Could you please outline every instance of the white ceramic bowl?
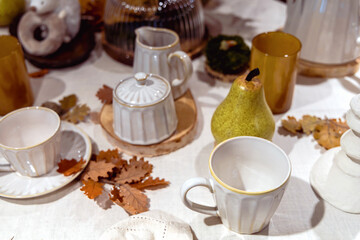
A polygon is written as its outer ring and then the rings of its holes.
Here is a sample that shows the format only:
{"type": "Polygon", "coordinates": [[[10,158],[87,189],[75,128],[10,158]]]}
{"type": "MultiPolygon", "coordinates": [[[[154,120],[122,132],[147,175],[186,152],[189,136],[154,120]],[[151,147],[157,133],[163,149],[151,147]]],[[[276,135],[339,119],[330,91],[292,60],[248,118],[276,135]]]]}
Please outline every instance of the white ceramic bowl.
{"type": "Polygon", "coordinates": [[[153,74],[137,73],[134,77],[130,77],[123,80],[117,85],[113,92],[114,126],[114,133],[122,140],[132,144],[145,145],[159,143],[172,135],[176,129],[177,125],[177,119],[174,102],[171,91],[170,85],[166,79],[158,75],[153,74]]]}

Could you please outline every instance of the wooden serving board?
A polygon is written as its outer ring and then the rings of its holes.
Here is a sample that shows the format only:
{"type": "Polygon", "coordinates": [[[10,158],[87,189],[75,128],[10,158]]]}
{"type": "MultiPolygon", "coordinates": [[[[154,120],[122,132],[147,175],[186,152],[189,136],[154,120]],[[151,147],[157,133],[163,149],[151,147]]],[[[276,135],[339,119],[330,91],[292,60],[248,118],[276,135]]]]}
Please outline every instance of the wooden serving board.
{"type": "Polygon", "coordinates": [[[152,157],[167,154],[185,146],[194,139],[196,133],[197,111],[195,102],[190,90],[188,90],[184,95],[175,101],[175,106],[178,119],[178,125],[174,134],[167,139],[157,144],[145,145],[133,145],[118,138],[113,129],[113,108],[111,104],[105,104],[100,113],[100,123],[103,129],[105,130],[108,140],[121,151],[129,155],[135,155],[141,157],[152,157]]]}

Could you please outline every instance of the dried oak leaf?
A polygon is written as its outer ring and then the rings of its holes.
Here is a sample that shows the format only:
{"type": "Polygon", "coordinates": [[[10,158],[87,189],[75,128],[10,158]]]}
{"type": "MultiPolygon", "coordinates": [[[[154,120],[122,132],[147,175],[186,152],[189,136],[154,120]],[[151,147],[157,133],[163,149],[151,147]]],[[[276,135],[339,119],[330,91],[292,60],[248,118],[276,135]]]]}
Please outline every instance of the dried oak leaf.
{"type": "Polygon", "coordinates": [[[86,164],[85,160],[81,159],[78,161],[75,159],[70,160],[64,159],[60,159],[62,160],[58,163],[58,167],[57,172],[61,173],[65,176],[69,176],[73,174],[78,172],[83,169],[85,162],[86,164]]]}
{"type": "Polygon", "coordinates": [[[96,95],[101,102],[101,103],[106,104],[111,104],[113,100],[113,89],[110,87],[106,85],[102,85],[104,86],[98,90],[96,94],[96,95]]]}
{"type": "Polygon", "coordinates": [[[127,165],[127,161],[121,158],[121,154],[119,153],[118,149],[114,149],[112,150],[108,149],[107,151],[100,151],[96,158],[96,161],[103,161],[110,162],[114,164],[120,169],[124,166],[127,165]]]}
{"type": "Polygon", "coordinates": [[[145,178],[147,176],[152,172],[152,165],[150,164],[142,158],[138,160],[134,156],[130,161],[128,165],[121,169],[120,173],[118,173],[114,179],[115,182],[119,184],[130,183],[138,182],[145,178]]]}
{"type": "Polygon", "coordinates": [[[109,172],[110,174],[116,166],[112,163],[108,163],[104,161],[97,162],[95,161],[90,161],[88,166],[85,171],[82,177],[82,179],[86,180],[91,179],[95,181],[99,181],[99,177],[103,177],[105,178],[109,176],[109,172]]]}
{"type": "Polygon", "coordinates": [[[154,177],[150,177],[140,182],[135,183],[131,184],[131,188],[132,187],[136,188],[142,191],[146,189],[156,189],[161,187],[165,187],[169,185],[171,183],[163,179],[159,179],[158,177],[154,179],[152,178],[154,177]]]}
{"type": "Polygon", "coordinates": [[[122,198],[123,208],[128,212],[131,214],[136,214],[147,211],[149,210],[148,205],[149,207],[149,201],[146,195],[139,190],[135,188],[133,188],[129,185],[128,184],[124,184],[119,186],[119,194],[122,198]],[[129,209],[128,206],[132,206],[129,209]]]}
{"type": "Polygon", "coordinates": [[[147,172],[146,176],[150,175],[152,173],[153,167],[149,162],[144,160],[144,158],[140,158],[139,161],[135,155],[134,157],[130,159],[129,164],[129,165],[134,166],[137,168],[140,168],[146,170],[147,172]]]}
{"type": "Polygon", "coordinates": [[[102,194],[104,184],[102,183],[97,182],[90,179],[88,180],[84,180],[82,181],[84,185],[80,190],[85,192],[84,193],[91,199],[93,199],[97,197],[102,194]]]}
{"type": "Polygon", "coordinates": [[[107,162],[111,162],[113,158],[119,158],[119,153],[118,149],[112,149],[114,150],[109,149],[106,151],[101,150],[96,157],[96,161],[100,161],[105,160],[107,162]]]}
{"type": "Polygon", "coordinates": [[[284,128],[292,133],[296,134],[297,133],[302,131],[302,127],[300,122],[295,119],[297,118],[290,116],[288,116],[287,119],[288,120],[284,119],[281,120],[282,126],[284,128]]]}
{"type": "Polygon", "coordinates": [[[74,123],[78,123],[80,121],[84,121],[84,119],[88,116],[90,112],[90,108],[85,104],[81,105],[76,105],[73,109],[62,116],[62,119],[70,122],[76,124],[74,123]]]}
{"type": "Polygon", "coordinates": [[[77,96],[74,94],[70,94],[72,95],[66,96],[62,99],[60,100],[59,101],[61,105],[61,108],[65,111],[67,111],[76,105],[77,101],[77,96]]]}
{"type": "Polygon", "coordinates": [[[315,116],[305,115],[304,115],[300,121],[300,123],[302,127],[303,132],[307,135],[310,135],[315,129],[318,124],[322,124],[324,120],[315,116]]]}
{"type": "Polygon", "coordinates": [[[48,101],[46,102],[45,102],[40,106],[45,107],[51,109],[54,111],[60,116],[62,115],[63,111],[60,105],[54,102],[48,101]]]}
{"type": "Polygon", "coordinates": [[[119,189],[114,186],[111,192],[111,194],[109,194],[110,200],[116,204],[120,206],[127,212],[131,215],[136,214],[137,212],[137,210],[131,205],[127,202],[124,202],[122,195],[121,197],[120,194],[119,189]]]}
{"type": "Polygon", "coordinates": [[[349,128],[346,123],[347,122],[343,122],[339,119],[340,120],[334,119],[325,119],[322,123],[317,125],[314,130],[313,135],[313,136],[318,143],[326,149],[329,149],[335,147],[340,146],[340,139],[343,133],[349,129],[349,128]]]}
{"type": "Polygon", "coordinates": [[[28,77],[35,78],[39,78],[44,76],[49,73],[49,69],[41,69],[41,70],[27,74],[30,76],[28,77]]]}
{"type": "Polygon", "coordinates": [[[146,177],[147,173],[148,172],[144,169],[129,165],[131,166],[126,167],[128,168],[124,168],[118,173],[114,179],[115,182],[119,184],[130,183],[136,182],[140,181],[146,177]]]}
{"type": "Polygon", "coordinates": [[[110,200],[114,202],[117,200],[122,200],[120,195],[119,193],[119,189],[114,186],[111,191],[109,195],[110,200]]]}

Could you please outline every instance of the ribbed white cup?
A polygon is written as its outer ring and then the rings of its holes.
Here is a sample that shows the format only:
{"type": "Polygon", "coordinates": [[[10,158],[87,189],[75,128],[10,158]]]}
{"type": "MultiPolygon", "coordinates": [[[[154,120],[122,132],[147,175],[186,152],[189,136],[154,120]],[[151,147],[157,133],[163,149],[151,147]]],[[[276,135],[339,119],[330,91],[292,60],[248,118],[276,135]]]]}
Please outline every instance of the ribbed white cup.
{"type": "Polygon", "coordinates": [[[61,125],[61,121],[57,113],[50,109],[41,107],[26,107],[9,113],[0,120],[0,152],[11,165],[12,168],[20,174],[24,176],[35,177],[47,173],[55,167],[60,155],[60,149],[61,133],[60,129],[61,125]]]}
{"type": "Polygon", "coordinates": [[[207,178],[200,177],[187,180],[183,185],[181,189],[181,197],[185,205],[192,210],[202,213],[212,215],[218,215],[226,227],[238,233],[250,234],[260,231],[268,225],[271,218],[275,212],[281,200],[290,177],[291,169],[291,164],[289,158],[278,146],[267,140],[255,137],[243,136],[229,139],[219,144],[213,151],[210,157],[209,166],[211,177],[207,178]],[[216,203],[216,207],[207,206],[192,202],[187,196],[188,190],[198,186],[206,186],[214,196],[216,203]]]}

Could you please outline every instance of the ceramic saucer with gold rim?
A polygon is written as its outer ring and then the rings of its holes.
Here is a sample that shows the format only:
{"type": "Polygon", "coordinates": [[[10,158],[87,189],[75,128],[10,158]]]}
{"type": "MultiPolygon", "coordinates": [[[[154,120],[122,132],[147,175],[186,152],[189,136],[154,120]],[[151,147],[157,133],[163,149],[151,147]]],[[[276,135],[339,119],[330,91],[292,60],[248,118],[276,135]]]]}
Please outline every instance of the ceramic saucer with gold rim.
{"type": "MultiPolygon", "coordinates": [[[[66,176],[56,171],[58,167],[57,166],[47,174],[37,177],[33,177],[23,176],[15,172],[0,172],[0,197],[19,199],[31,198],[41,196],[55,191],[63,187],[68,184],[78,176],[82,172],[80,171],[70,176],[66,176]]],[[[66,122],[62,122],[61,153],[61,159],[69,159],[67,160],[75,159],[79,161],[82,157],[86,162],[83,166],[83,170],[90,160],[92,150],[91,149],[91,141],[85,132],[84,132],[73,124],[66,122]]],[[[0,155],[0,163],[5,164],[8,162],[0,155]]]]}

